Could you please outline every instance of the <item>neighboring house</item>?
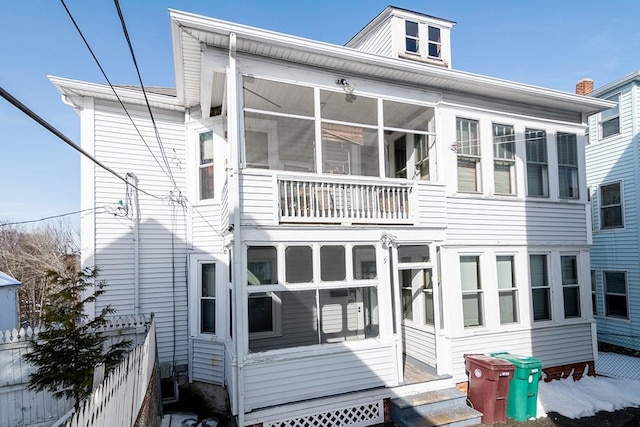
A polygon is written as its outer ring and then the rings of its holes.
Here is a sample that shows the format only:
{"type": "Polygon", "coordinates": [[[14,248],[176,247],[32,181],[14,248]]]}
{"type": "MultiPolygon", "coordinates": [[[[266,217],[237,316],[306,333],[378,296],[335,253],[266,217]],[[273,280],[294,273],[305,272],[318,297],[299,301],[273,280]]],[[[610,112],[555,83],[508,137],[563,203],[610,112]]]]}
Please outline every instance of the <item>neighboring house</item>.
{"type": "Polygon", "coordinates": [[[18,297],[17,299],[18,287],[22,284],[17,280],[7,274],[0,271],[0,334],[10,331],[19,326],[18,317],[18,297]]]}
{"type": "Polygon", "coordinates": [[[116,88],[136,125],[135,129],[108,86],[51,77],[66,102],[80,112],[82,147],[128,179],[128,185],[86,159],[82,159],[82,209],[96,209],[82,219],[82,264],[98,266],[109,287],[94,309],[111,303],[120,314],[156,312],[159,360],[177,376],[187,375],[190,381],[225,386],[240,425],[313,418],[318,425],[332,425],[318,416],[339,416],[366,425],[368,411],[373,412],[418,370],[418,383],[438,376],[447,384],[466,381],[464,354],[506,351],[537,356],[549,373],[567,366],[592,366],[596,350],[589,281],[590,210],[585,182],[584,135],[586,117],[612,106],[610,102],[453,70],[451,66],[450,21],[389,6],[343,47],[171,10],[177,94],[149,91],[148,97],[164,150],[160,152],[142,94],[137,88],[116,88]]]}
{"type": "Polygon", "coordinates": [[[637,194],[640,187],[640,163],[638,149],[640,141],[640,70],[593,91],[593,82],[587,79],[587,88],[582,82],[577,85],[577,90],[581,90],[593,97],[615,102],[615,107],[589,117],[588,144],[586,148],[587,178],[593,209],[593,246],[591,252],[591,272],[593,312],[597,321],[599,341],[640,350],[640,265],[640,237],[638,223],[640,213],[637,194]]]}

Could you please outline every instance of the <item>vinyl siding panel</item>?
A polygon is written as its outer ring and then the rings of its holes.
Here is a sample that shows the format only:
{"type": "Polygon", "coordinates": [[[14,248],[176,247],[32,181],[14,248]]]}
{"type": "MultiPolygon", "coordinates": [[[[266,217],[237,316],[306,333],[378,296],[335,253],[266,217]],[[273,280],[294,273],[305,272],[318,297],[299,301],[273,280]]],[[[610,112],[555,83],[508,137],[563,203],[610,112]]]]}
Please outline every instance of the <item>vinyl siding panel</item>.
{"type": "Polygon", "coordinates": [[[192,369],[192,380],[205,382],[211,384],[224,385],[224,380],[225,364],[224,343],[219,343],[193,338],[192,343],[193,364],[192,369]]]}
{"type": "Polygon", "coordinates": [[[508,243],[519,244],[523,243],[538,244],[555,242],[567,244],[585,244],[587,240],[587,221],[585,205],[577,203],[563,203],[511,200],[463,197],[447,197],[447,240],[451,243],[472,243],[493,244],[508,243]]]}
{"type": "Polygon", "coordinates": [[[511,353],[532,356],[541,360],[544,368],[574,363],[594,360],[591,337],[591,323],[580,323],[578,324],[562,325],[528,330],[508,331],[475,335],[461,338],[451,338],[451,345],[453,365],[451,373],[455,382],[461,382],[468,380],[465,370],[464,354],[481,354],[505,351],[511,353]]]}
{"type": "Polygon", "coordinates": [[[406,354],[431,366],[436,366],[437,357],[436,352],[436,335],[432,332],[406,325],[402,325],[405,343],[404,350],[406,354]]]}
{"type": "Polygon", "coordinates": [[[248,363],[245,367],[245,403],[247,411],[263,407],[373,388],[397,383],[397,373],[395,359],[395,349],[393,345],[374,345],[365,349],[351,349],[347,348],[327,354],[305,354],[298,357],[292,356],[278,360],[274,357],[248,363]]]}
{"type": "Polygon", "coordinates": [[[244,170],[240,176],[241,220],[242,225],[256,224],[269,225],[277,224],[277,189],[274,178],[269,174],[264,174],[254,173],[244,170]]]}
{"type": "MultiPolygon", "coordinates": [[[[159,360],[186,364],[187,352],[186,225],[186,214],[181,205],[168,203],[168,196],[173,187],[170,178],[160,170],[159,162],[166,169],[148,112],[144,107],[126,106],[148,148],[119,104],[95,100],[95,157],[123,176],[130,171],[138,178],[138,187],[161,199],[139,192],[139,297],[140,313],[156,315],[159,360]]],[[[125,206],[130,205],[125,184],[101,168],[95,168],[95,265],[100,268],[100,279],[107,281],[106,293],[96,302],[96,311],[109,304],[121,315],[134,313],[134,221],[116,210],[118,201],[122,200],[125,206]]],[[[185,195],[186,183],[185,171],[175,165],[185,163],[184,118],[182,113],[154,109],[154,118],[177,185],[185,195]]]]}
{"type": "Polygon", "coordinates": [[[439,228],[445,228],[447,225],[447,209],[445,193],[445,186],[429,184],[418,183],[413,191],[417,194],[418,208],[416,213],[417,219],[417,223],[420,227],[439,228]]]}
{"type": "Polygon", "coordinates": [[[393,56],[392,20],[388,20],[383,22],[374,30],[364,37],[356,44],[352,46],[354,48],[358,50],[371,53],[391,57],[393,56]]]}

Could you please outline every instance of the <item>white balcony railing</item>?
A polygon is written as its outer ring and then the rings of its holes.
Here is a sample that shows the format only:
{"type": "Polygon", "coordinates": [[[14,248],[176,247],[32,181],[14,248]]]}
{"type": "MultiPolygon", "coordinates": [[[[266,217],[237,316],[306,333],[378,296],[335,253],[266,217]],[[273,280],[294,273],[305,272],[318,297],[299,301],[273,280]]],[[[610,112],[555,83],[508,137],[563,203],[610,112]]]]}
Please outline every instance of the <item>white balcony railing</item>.
{"type": "Polygon", "coordinates": [[[413,186],[409,184],[355,182],[354,177],[337,179],[333,177],[329,178],[307,178],[283,176],[279,176],[278,181],[280,208],[280,222],[366,223],[411,223],[411,202],[413,186]]]}

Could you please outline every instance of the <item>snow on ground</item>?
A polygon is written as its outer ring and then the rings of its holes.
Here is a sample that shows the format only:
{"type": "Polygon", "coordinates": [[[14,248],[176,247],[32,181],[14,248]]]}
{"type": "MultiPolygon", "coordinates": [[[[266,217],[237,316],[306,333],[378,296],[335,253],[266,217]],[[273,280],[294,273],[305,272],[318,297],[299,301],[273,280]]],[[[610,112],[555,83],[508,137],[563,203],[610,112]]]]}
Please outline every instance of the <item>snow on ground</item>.
{"type": "Polygon", "coordinates": [[[537,417],[544,417],[549,412],[555,412],[572,419],[595,415],[597,411],[613,411],[627,407],[640,406],[640,358],[633,357],[610,353],[600,353],[599,361],[605,361],[604,365],[613,367],[605,373],[600,371],[598,361],[596,365],[598,375],[610,375],[604,376],[591,377],[584,375],[580,381],[574,381],[571,376],[565,379],[548,382],[541,381],[539,385],[538,398],[537,417]],[[618,376],[629,376],[630,371],[638,374],[638,379],[620,378],[613,378],[614,374],[618,376]]]}

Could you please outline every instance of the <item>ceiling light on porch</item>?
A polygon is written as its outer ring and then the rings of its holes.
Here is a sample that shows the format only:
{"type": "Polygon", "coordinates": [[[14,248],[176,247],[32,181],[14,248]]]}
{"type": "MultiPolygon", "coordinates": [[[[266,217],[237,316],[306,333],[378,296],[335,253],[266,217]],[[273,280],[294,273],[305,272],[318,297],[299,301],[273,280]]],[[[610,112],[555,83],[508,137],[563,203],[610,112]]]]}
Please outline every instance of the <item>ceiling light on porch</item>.
{"type": "Polygon", "coordinates": [[[345,92],[349,95],[351,95],[353,93],[354,89],[344,78],[341,78],[335,81],[337,85],[342,87],[345,92]]]}

